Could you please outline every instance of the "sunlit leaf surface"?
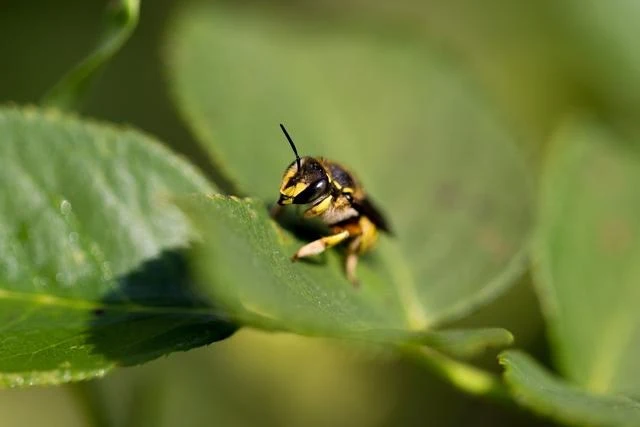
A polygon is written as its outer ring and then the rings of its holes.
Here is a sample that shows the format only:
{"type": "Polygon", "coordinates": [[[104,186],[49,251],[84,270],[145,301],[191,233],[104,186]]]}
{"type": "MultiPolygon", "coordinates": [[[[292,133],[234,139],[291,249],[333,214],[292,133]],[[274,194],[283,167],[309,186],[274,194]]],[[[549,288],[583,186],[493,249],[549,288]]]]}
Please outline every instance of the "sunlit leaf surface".
{"type": "Polygon", "coordinates": [[[481,329],[429,331],[416,322],[416,287],[403,272],[406,266],[393,241],[385,239],[375,253],[363,259],[359,271],[361,284],[356,288],[347,280],[343,271],[341,255],[332,250],[316,262],[291,263],[290,256],[302,242],[284,231],[270,218],[261,202],[217,195],[207,196],[202,195],[181,199],[179,204],[192,219],[196,228],[200,232],[201,240],[194,250],[194,264],[206,292],[214,300],[220,302],[235,321],[255,327],[290,331],[303,334],[328,336],[397,344],[423,344],[447,353],[464,357],[477,354],[489,347],[504,347],[512,343],[512,334],[502,329],[481,329]]]}
{"type": "Polygon", "coordinates": [[[193,168],[148,137],[132,130],[120,129],[33,109],[2,108],[0,112],[0,385],[9,386],[58,383],[100,375],[115,366],[136,364],[171,352],[206,344],[229,335],[234,328],[216,319],[213,310],[191,291],[187,268],[181,249],[187,242],[188,226],[182,213],[166,201],[171,195],[198,192],[213,192],[212,188],[193,168]]]}
{"type": "MultiPolygon", "coordinates": [[[[453,62],[410,40],[387,40],[329,23],[301,22],[245,11],[203,5],[183,12],[176,21],[169,45],[170,80],[183,118],[214,160],[240,192],[274,202],[283,170],[294,158],[277,124],[284,122],[303,154],[322,155],[348,165],[361,179],[372,198],[385,210],[396,232],[393,243],[385,242],[369,261],[404,266],[393,273],[411,292],[411,323],[418,327],[430,326],[461,315],[495,296],[519,274],[530,225],[530,192],[527,169],[513,143],[513,138],[475,85],[453,62]],[[394,259],[387,253],[393,244],[394,259]]],[[[291,267],[292,271],[307,271],[326,283],[326,292],[353,292],[340,275],[323,271],[325,267],[300,264],[291,267]]],[[[392,292],[383,285],[366,285],[373,280],[365,266],[362,298],[375,287],[380,292],[379,299],[392,292]]],[[[291,277],[276,279],[284,286],[306,288],[291,277]]],[[[244,293],[242,303],[250,305],[252,296],[244,293]]],[[[393,307],[399,304],[393,298],[383,303],[393,307]]],[[[276,278],[259,277],[256,283],[276,278]]],[[[379,282],[386,281],[389,274],[378,277],[379,282]]],[[[328,263],[337,262],[330,253],[328,263]]]]}

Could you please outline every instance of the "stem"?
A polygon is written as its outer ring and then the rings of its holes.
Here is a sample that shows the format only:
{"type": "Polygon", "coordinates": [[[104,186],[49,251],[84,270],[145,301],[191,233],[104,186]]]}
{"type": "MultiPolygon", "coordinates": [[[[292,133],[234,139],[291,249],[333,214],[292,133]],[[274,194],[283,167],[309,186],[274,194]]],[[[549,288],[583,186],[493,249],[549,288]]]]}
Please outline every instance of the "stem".
{"type": "Polygon", "coordinates": [[[147,373],[136,378],[132,385],[132,394],[125,419],[122,425],[125,427],[150,427],[160,425],[162,420],[163,413],[160,406],[166,391],[166,380],[167,374],[155,371],[152,373],[147,373]]]}
{"type": "Polygon", "coordinates": [[[42,100],[42,105],[51,106],[65,110],[78,109],[83,98],[98,74],[106,64],[119,50],[129,38],[137,25],[139,14],[140,0],[114,0],[107,8],[105,29],[93,51],[55,84],[45,95],[42,100]]]}
{"type": "Polygon", "coordinates": [[[97,379],[90,381],[82,381],[68,384],[67,388],[71,393],[80,407],[85,416],[87,426],[100,427],[109,427],[111,424],[108,414],[108,409],[105,405],[101,390],[99,388],[97,379]]]}
{"type": "Polygon", "coordinates": [[[418,348],[406,348],[405,351],[420,363],[439,375],[458,388],[471,395],[485,397],[502,404],[513,402],[510,395],[500,376],[462,362],[453,359],[432,349],[425,347],[418,348]]]}

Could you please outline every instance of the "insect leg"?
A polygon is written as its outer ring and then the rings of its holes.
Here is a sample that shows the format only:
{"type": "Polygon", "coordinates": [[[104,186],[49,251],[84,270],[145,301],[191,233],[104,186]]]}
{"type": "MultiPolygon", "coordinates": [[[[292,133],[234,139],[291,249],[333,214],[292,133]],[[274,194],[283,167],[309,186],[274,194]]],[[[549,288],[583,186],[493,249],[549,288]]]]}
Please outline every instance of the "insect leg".
{"type": "Polygon", "coordinates": [[[347,253],[345,263],[345,269],[348,280],[356,287],[360,286],[356,274],[356,267],[357,269],[359,251],[361,243],[361,236],[357,236],[349,245],[347,249],[347,253]]]}
{"type": "Polygon", "coordinates": [[[336,245],[342,242],[350,236],[349,231],[345,230],[334,235],[326,236],[311,242],[301,247],[292,257],[292,261],[296,261],[297,259],[322,253],[326,249],[336,245]]]}

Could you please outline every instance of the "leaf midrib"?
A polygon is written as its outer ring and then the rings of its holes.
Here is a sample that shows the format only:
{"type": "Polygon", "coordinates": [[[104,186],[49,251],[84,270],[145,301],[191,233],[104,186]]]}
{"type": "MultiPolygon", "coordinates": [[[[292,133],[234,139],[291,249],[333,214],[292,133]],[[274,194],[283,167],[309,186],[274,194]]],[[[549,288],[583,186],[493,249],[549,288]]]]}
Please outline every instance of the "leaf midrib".
{"type": "Polygon", "coordinates": [[[56,296],[40,293],[26,293],[11,291],[4,289],[0,289],[0,301],[5,300],[26,302],[38,305],[47,306],[53,306],[86,311],[102,310],[107,311],[115,311],[129,313],[138,313],[161,314],[171,315],[172,314],[180,314],[192,316],[209,316],[214,315],[219,318],[219,313],[215,313],[213,309],[209,307],[190,307],[168,306],[149,306],[138,304],[128,303],[114,304],[98,302],[80,299],[56,296]]]}
{"type": "MultiPolygon", "coordinates": [[[[424,306],[419,299],[419,295],[414,278],[408,266],[404,263],[404,259],[394,260],[395,268],[389,269],[393,279],[400,303],[403,309],[408,330],[426,330],[432,322],[428,316],[424,306]]],[[[395,258],[403,258],[399,248],[386,251],[395,258]]]]}

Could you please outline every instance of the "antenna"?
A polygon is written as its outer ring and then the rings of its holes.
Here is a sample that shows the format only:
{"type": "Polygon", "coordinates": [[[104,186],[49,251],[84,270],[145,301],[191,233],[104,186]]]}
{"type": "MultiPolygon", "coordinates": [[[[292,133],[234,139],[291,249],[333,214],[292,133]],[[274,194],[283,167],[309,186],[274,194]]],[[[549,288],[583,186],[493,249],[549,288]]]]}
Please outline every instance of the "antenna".
{"type": "Polygon", "coordinates": [[[283,124],[280,124],[280,127],[287,139],[296,157],[296,161],[298,169],[299,170],[301,170],[301,160],[299,156],[295,145],[292,139],[285,128],[283,124]]]}

